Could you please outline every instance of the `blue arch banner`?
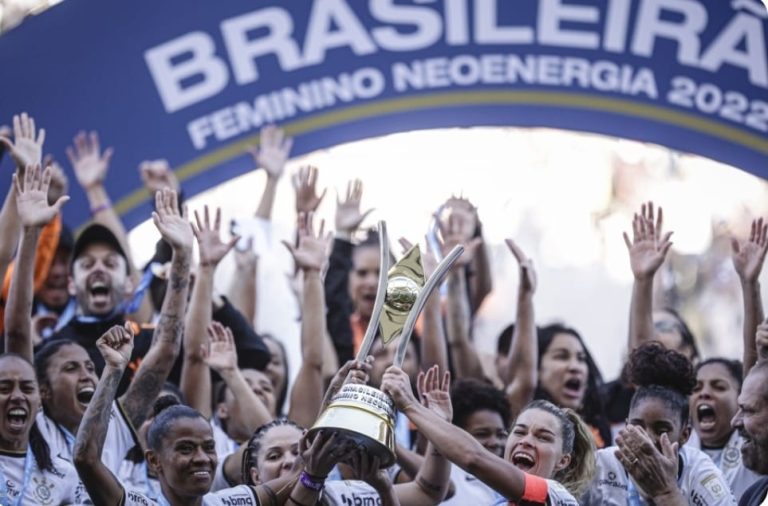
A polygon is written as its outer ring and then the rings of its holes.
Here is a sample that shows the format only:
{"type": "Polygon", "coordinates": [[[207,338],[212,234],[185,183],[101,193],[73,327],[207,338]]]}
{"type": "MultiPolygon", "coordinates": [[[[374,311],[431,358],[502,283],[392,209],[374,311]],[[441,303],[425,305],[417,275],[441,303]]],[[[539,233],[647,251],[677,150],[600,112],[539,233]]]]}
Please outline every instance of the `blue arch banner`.
{"type": "MultiPolygon", "coordinates": [[[[0,37],[0,120],[7,123],[15,112],[28,111],[49,131],[46,150],[61,158],[76,131],[96,128],[104,144],[116,149],[106,187],[128,227],[148,218],[148,195],[142,190],[136,167],[142,159],[168,158],[189,196],[254,168],[244,148],[258,142],[259,128],[272,122],[281,125],[295,138],[293,155],[380,134],[428,128],[485,125],[552,127],[598,133],[657,143],[727,163],[765,178],[768,172],[768,13],[759,0],[227,0],[179,0],[116,2],[68,0],[0,37]]],[[[90,217],[85,198],[73,189],[74,198],[67,208],[67,221],[78,226],[90,217]]]]}

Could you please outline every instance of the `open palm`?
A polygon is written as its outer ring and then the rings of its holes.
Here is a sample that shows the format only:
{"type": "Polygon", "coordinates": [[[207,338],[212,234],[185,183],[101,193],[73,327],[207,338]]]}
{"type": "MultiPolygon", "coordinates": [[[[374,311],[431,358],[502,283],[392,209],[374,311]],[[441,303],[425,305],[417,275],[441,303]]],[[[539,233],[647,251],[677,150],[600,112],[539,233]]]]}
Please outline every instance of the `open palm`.
{"type": "Polygon", "coordinates": [[[17,211],[21,222],[24,227],[42,227],[51,221],[59,212],[64,203],[69,200],[69,196],[62,196],[52,205],[48,205],[48,191],[52,175],[50,167],[42,172],[39,165],[27,167],[23,177],[23,186],[20,182],[18,174],[14,174],[13,178],[17,193],[16,200],[17,211]]]}
{"type": "Polygon", "coordinates": [[[417,388],[421,403],[435,414],[444,420],[451,422],[453,415],[453,410],[450,395],[450,373],[446,371],[443,375],[442,383],[440,379],[440,372],[438,366],[434,366],[425,373],[420,373],[417,382],[417,388]]]}
{"type": "Polygon", "coordinates": [[[11,156],[19,169],[22,171],[28,166],[41,163],[42,159],[42,149],[45,138],[45,130],[41,128],[38,133],[36,129],[34,118],[25,113],[13,116],[13,141],[6,137],[0,135],[0,143],[9,151],[11,156]]]}
{"type": "Polygon", "coordinates": [[[204,208],[204,216],[202,220],[196,210],[195,215],[196,227],[192,227],[199,246],[201,265],[217,265],[234,246],[239,239],[238,235],[232,238],[226,243],[222,242],[220,237],[221,209],[217,207],[213,225],[211,224],[209,210],[207,204],[204,208]]]}
{"type": "Polygon", "coordinates": [[[191,250],[193,240],[193,233],[191,225],[180,213],[178,208],[176,191],[166,189],[157,192],[155,196],[156,210],[153,214],[153,220],[163,239],[175,250],[191,250]]]}
{"type": "Polygon", "coordinates": [[[740,241],[734,238],[732,240],[732,258],[735,269],[740,278],[749,281],[756,281],[758,278],[762,269],[768,249],[768,223],[764,223],[763,217],[752,221],[750,236],[748,240],[740,241]]]}

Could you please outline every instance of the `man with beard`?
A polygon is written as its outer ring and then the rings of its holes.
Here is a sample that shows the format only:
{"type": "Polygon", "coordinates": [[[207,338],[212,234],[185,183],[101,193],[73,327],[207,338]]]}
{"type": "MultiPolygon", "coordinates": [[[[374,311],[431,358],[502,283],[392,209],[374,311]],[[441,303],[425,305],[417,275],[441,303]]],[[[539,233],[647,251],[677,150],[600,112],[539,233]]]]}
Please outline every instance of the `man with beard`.
{"type": "MultiPolygon", "coordinates": [[[[731,423],[744,440],[741,450],[743,463],[747,468],[760,474],[768,474],[768,361],[762,360],[752,368],[744,381],[741,393],[738,398],[738,411],[731,423]]],[[[760,480],[747,489],[740,499],[739,506],[761,506],[768,503],[768,476],[760,480]]]]}

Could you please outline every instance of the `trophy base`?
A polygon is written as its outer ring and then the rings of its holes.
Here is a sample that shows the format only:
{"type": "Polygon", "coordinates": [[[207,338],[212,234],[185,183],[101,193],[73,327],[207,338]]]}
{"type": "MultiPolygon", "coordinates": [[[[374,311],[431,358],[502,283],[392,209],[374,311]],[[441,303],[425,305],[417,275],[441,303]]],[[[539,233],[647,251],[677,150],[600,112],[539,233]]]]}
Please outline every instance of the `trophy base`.
{"type": "Polygon", "coordinates": [[[319,417],[308,433],[310,439],[318,430],[325,430],[335,432],[341,435],[342,441],[352,441],[357,445],[365,448],[368,453],[379,457],[380,467],[385,468],[395,464],[394,425],[394,411],[391,407],[392,403],[380,390],[364,385],[345,385],[329,406],[319,417]]]}

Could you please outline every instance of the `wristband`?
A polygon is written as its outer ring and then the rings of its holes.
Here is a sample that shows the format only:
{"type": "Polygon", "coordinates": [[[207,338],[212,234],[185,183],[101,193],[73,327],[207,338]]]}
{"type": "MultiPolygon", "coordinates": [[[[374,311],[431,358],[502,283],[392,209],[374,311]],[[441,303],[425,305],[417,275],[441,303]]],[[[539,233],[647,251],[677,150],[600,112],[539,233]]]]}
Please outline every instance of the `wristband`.
{"type": "Polygon", "coordinates": [[[104,203],[97,206],[91,208],[90,211],[92,215],[95,215],[103,211],[107,210],[112,206],[108,203],[104,203]]]}
{"type": "Polygon", "coordinates": [[[323,490],[325,478],[317,477],[311,475],[304,470],[300,475],[300,481],[303,486],[308,489],[317,492],[323,490]]]}

